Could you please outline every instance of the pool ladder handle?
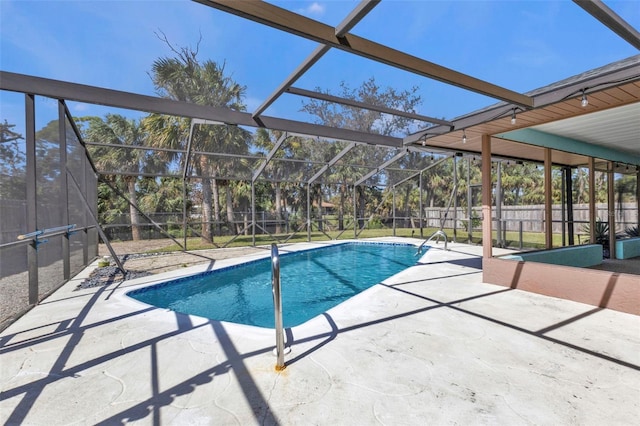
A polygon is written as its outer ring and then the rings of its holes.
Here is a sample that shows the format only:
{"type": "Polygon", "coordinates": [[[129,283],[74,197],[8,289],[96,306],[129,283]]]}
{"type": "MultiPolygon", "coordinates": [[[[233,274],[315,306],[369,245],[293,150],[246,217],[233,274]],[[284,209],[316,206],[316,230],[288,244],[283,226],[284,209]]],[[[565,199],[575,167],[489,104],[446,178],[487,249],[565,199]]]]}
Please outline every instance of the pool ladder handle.
{"type": "Polygon", "coordinates": [[[446,233],[442,230],[438,230],[433,234],[419,246],[415,256],[416,256],[420,255],[425,244],[426,244],[436,237],[437,237],[436,243],[439,242],[441,235],[444,239],[445,247],[444,246],[445,251],[448,250],[447,246],[447,242],[448,242],[446,233]]]}
{"type": "Polygon", "coordinates": [[[272,243],[271,248],[272,274],[272,289],[274,304],[275,325],[276,337],[276,344],[275,351],[277,358],[276,371],[281,371],[285,369],[284,356],[285,352],[284,341],[284,335],[282,315],[281,289],[280,276],[280,265],[279,254],[277,244],[272,243]]]}

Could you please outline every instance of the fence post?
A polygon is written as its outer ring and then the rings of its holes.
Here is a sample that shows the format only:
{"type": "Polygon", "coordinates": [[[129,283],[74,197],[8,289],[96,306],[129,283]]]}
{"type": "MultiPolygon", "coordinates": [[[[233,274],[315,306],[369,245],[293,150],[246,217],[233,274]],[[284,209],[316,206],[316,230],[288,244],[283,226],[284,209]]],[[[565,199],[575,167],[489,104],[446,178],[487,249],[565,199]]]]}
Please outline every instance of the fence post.
{"type": "Polygon", "coordinates": [[[522,250],[523,248],[523,223],[521,219],[519,222],[519,249],[522,250]]]}

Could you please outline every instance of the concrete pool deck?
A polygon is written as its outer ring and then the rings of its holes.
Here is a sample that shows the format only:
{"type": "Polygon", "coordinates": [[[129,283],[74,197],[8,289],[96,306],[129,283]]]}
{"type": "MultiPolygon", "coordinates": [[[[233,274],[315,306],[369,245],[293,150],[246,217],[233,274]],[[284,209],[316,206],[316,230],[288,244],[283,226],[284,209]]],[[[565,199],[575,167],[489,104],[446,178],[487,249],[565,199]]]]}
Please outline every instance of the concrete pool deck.
{"type": "MultiPolygon", "coordinates": [[[[439,244],[427,251],[420,265],[414,266],[302,325],[286,330],[288,353],[284,372],[275,372],[274,331],[187,316],[141,304],[123,295],[132,288],[213,267],[207,264],[102,287],[80,290],[75,289],[91,270],[84,271],[0,334],[0,420],[4,424],[50,425],[55,424],[339,424],[635,424],[640,416],[640,317],[596,307],[481,283],[481,247],[451,243],[447,252],[439,244]]],[[[228,258],[215,263],[216,268],[239,261],[228,258]]],[[[295,245],[301,248],[325,243],[295,245]]],[[[249,254],[245,259],[268,254],[249,254]]]]}

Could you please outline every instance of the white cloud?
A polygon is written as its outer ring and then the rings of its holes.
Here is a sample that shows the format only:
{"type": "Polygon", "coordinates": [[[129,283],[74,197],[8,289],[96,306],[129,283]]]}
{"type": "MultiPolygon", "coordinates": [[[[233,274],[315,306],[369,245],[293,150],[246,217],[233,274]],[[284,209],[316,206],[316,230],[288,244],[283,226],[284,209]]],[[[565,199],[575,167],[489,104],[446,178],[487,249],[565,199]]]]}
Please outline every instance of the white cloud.
{"type": "Polygon", "coordinates": [[[250,96],[247,96],[244,100],[244,102],[246,106],[248,112],[252,112],[256,110],[263,102],[263,99],[258,98],[250,96]]]}
{"type": "Polygon", "coordinates": [[[73,105],[73,111],[78,112],[83,112],[88,110],[89,108],[87,104],[80,103],[73,105]]]}
{"type": "Polygon", "coordinates": [[[311,16],[321,16],[323,15],[325,11],[325,7],[324,5],[317,2],[314,2],[305,8],[297,10],[301,14],[311,16]]]}

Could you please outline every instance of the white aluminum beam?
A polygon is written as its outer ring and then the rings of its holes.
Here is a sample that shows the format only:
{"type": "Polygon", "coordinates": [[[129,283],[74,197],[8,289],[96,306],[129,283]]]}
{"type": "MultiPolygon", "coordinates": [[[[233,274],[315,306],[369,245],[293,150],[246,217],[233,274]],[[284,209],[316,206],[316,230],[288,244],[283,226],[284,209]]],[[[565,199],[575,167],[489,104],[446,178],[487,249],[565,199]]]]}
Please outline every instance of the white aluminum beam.
{"type": "Polygon", "coordinates": [[[396,188],[395,187],[404,183],[409,180],[414,178],[424,172],[438,165],[451,158],[452,158],[452,156],[448,156],[446,157],[441,159],[433,163],[416,173],[392,185],[392,188],[396,188]]]}
{"type": "Polygon", "coordinates": [[[276,89],[275,91],[271,93],[267,99],[254,111],[252,115],[254,118],[258,117],[274,102],[284,93],[287,88],[301,77],[307,71],[326,53],[330,50],[330,47],[325,45],[319,45],[314,50],[276,89]]]}
{"type": "Polygon", "coordinates": [[[271,160],[282,144],[289,137],[285,131],[276,142],[267,156],[263,162],[254,173],[252,178],[252,182],[256,183],[255,182],[260,175],[271,160]]]}
{"type": "Polygon", "coordinates": [[[384,163],[368,173],[355,183],[353,185],[357,186],[364,182],[374,175],[381,172],[387,167],[393,163],[397,161],[406,155],[409,151],[405,149],[390,159],[384,162],[384,163]]]}
{"type": "Polygon", "coordinates": [[[193,0],[208,6],[321,43],[363,57],[419,75],[433,79],[510,103],[528,109],[533,107],[533,102],[530,97],[456,71],[391,48],[387,46],[348,33],[338,38],[333,27],[263,1],[197,0],[193,0]]]}
{"type": "Polygon", "coordinates": [[[375,111],[392,115],[404,117],[416,120],[447,126],[453,126],[452,122],[409,112],[398,110],[386,107],[339,97],[331,95],[294,87],[290,87],[285,91],[288,93],[340,104],[375,111]]]}
{"type": "MultiPolygon", "coordinates": [[[[256,119],[278,98],[282,95],[287,88],[294,83],[316,63],[323,55],[329,51],[331,47],[327,45],[321,44],[315,48],[313,52],[289,75],[285,81],[281,83],[273,93],[253,112],[252,117],[256,119]]],[[[335,29],[336,36],[340,37],[356,25],[380,0],[363,0],[335,29]]]]}
{"type": "Polygon", "coordinates": [[[345,147],[342,151],[335,156],[325,165],[313,176],[309,180],[306,185],[310,185],[326,172],[329,168],[335,164],[342,158],[352,149],[357,145],[355,142],[351,142],[350,144],[345,147]]]}
{"type": "Polygon", "coordinates": [[[236,111],[232,109],[200,105],[168,99],[61,81],[13,73],[0,70],[0,90],[5,90],[29,94],[35,94],[52,98],[116,107],[125,109],[199,119],[230,125],[239,125],[251,127],[261,127],[293,133],[306,134],[338,140],[343,140],[395,147],[401,147],[402,139],[394,137],[345,129],[340,129],[328,126],[266,116],[260,116],[260,123],[253,119],[250,113],[236,111]]]}
{"type": "Polygon", "coordinates": [[[580,7],[614,32],[620,37],[629,43],[637,49],[640,50],[640,32],[618,15],[601,1],[597,0],[572,0],[580,7]]]}

